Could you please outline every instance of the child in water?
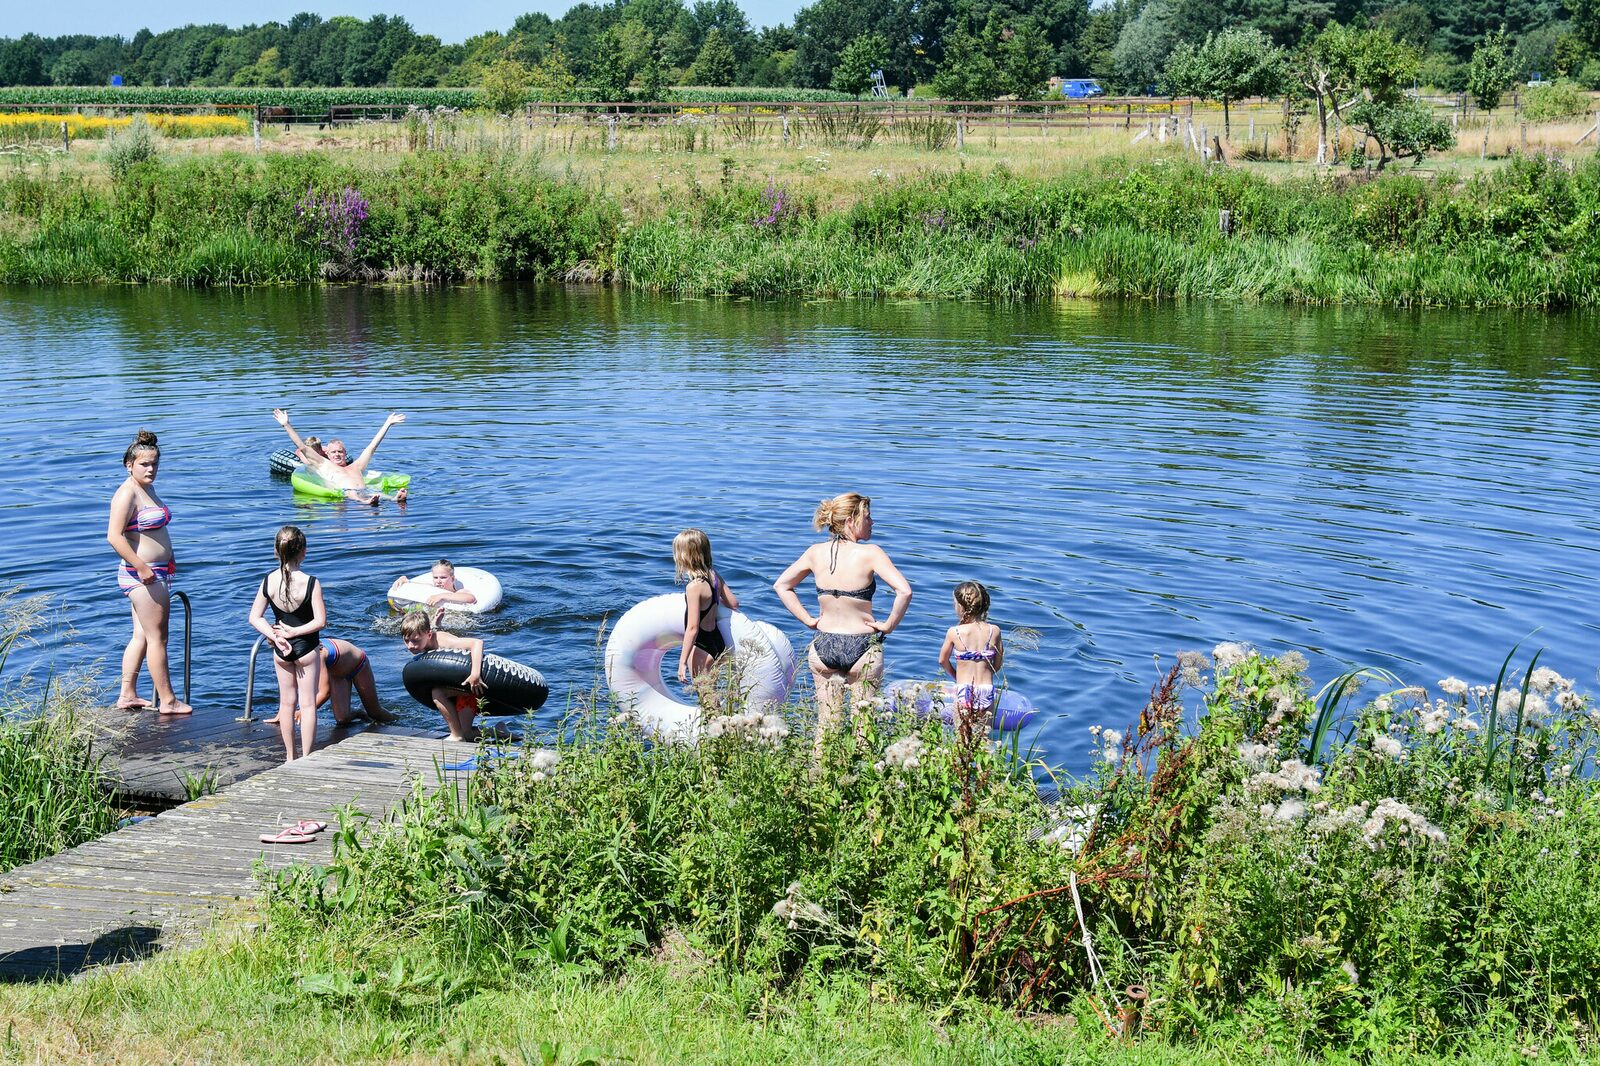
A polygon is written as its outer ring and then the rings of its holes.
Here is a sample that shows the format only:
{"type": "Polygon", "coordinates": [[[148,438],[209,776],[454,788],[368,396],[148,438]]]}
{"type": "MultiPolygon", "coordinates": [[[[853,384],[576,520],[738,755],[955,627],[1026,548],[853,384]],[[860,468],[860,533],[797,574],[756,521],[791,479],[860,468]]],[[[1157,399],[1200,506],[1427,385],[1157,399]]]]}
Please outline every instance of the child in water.
{"type": "Polygon", "coordinates": [[[686,610],[683,641],[678,670],[679,681],[685,683],[701,678],[711,671],[715,663],[728,649],[718,627],[718,603],[735,611],[740,603],[713,567],[711,548],[707,535],[697,527],[684,530],[673,539],[673,553],[677,580],[685,583],[686,610]]]}
{"type": "Polygon", "coordinates": [[[284,525],[275,537],[275,551],[279,567],[264,577],[249,615],[250,624],[273,645],[280,700],[277,721],[286,751],[286,762],[295,759],[294,728],[298,720],[301,737],[301,757],[311,753],[316,733],[316,713],[323,658],[319,634],[326,624],[327,616],[322,590],[314,577],[301,571],[307,548],[306,536],[297,526],[284,525]],[[264,619],[269,606],[276,620],[270,626],[264,619]]]}
{"type": "MultiPolygon", "coordinates": [[[[445,605],[469,605],[477,602],[477,596],[456,579],[454,566],[448,559],[442,558],[433,564],[430,572],[429,581],[438,591],[429,595],[427,601],[430,606],[445,605]]],[[[391,593],[408,583],[412,579],[402,574],[391,586],[391,593]]],[[[419,574],[416,580],[421,581],[423,576],[419,574]]]]}
{"type": "Polygon", "coordinates": [[[470,671],[461,686],[435,686],[431,692],[432,702],[443,718],[453,740],[470,741],[478,737],[472,723],[479,710],[478,694],[485,688],[481,679],[484,648],[482,639],[461,637],[435,628],[436,620],[425,610],[413,610],[405,615],[401,625],[402,638],[408,651],[414,655],[438,649],[467,651],[470,656],[470,671]]]}
{"type": "Polygon", "coordinates": [[[971,727],[991,724],[996,701],[995,677],[1003,663],[1003,645],[1000,628],[987,621],[990,599],[987,589],[977,581],[964,581],[955,588],[953,595],[958,624],[949,628],[940,653],[940,664],[956,683],[955,699],[958,724],[971,727]]]}

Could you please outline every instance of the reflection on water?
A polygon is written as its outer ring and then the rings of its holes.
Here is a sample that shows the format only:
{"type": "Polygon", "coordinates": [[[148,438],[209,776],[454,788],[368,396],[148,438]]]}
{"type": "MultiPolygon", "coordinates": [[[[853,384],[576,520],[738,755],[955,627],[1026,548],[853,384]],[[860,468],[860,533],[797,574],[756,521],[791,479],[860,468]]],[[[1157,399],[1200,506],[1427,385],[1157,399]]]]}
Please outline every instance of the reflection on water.
{"type": "Polygon", "coordinates": [[[72,661],[99,656],[112,669],[129,624],[103,529],[123,447],[140,424],[162,434],[161,483],[197,625],[196,703],[211,714],[232,710],[243,692],[248,608],[280,523],[301,523],[311,539],[307,568],[326,584],[335,632],[369,648],[387,698],[405,707],[397,671],[405,657],[383,605],[388,582],[441,556],[494,570],[506,584],[506,609],[483,627],[494,650],[542,668],[553,683],[552,718],[596,678],[598,628],[635,601],[671,587],[670,539],[687,524],[710,532],[719,567],[753,613],[804,639],[768,586],[806,543],[816,500],[850,488],[872,495],[879,538],[918,590],[910,615],[886,647],[893,676],[932,676],[955,582],[972,577],[992,586],[997,622],[1040,630],[1040,648],[1010,657],[1009,682],[1054,715],[1041,738],[1054,756],[1080,767],[1089,724],[1131,719],[1163,656],[1226,639],[1307,651],[1320,678],[1344,663],[1385,665],[1416,682],[1492,673],[1511,644],[1535,629],[1552,665],[1588,678],[1597,658],[1590,578],[1595,569],[1597,321],[1576,317],[1058,303],[1023,307],[913,302],[813,304],[666,300],[614,291],[437,289],[195,292],[173,289],[6,290],[0,320],[14,343],[0,444],[12,481],[5,580],[64,597],[81,636],[72,661]],[[409,414],[381,448],[379,465],[413,473],[415,500],[405,510],[295,500],[264,462],[282,438],[268,411],[287,405],[300,429],[362,446],[390,408],[409,414]]]}

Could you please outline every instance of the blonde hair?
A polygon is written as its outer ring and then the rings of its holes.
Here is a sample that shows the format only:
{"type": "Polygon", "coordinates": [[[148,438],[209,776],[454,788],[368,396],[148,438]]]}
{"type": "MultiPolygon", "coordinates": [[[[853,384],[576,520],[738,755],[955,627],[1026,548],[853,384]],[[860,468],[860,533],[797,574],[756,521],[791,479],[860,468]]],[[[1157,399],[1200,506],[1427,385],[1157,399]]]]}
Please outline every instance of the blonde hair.
{"type": "Polygon", "coordinates": [[[446,558],[439,558],[430,568],[430,575],[432,570],[441,566],[447,569],[453,577],[455,570],[453,563],[446,558]]]}
{"type": "Polygon", "coordinates": [[[411,610],[403,616],[400,628],[403,636],[414,637],[425,635],[432,632],[432,626],[428,611],[424,609],[411,610]]]}
{"type": "Polygon", "coordinates": [[[974,581],[964,581],[956,586],[953,593],[954,601],[957,612],[963,622],[986,621],[991,602],[989,592],[981,583],[974,581]]]}
{"type": "Polygon", "coordinates": [[[699,528],[689,528],[680,532],[673,540],[673,553],[676,580],[680,582],[699,579],[710,580],[713,567],[711,547],[707,535],[699,528]]]}
{"type": "Polygon", "coordinates": [[[870,509],[870,498],[854,492],[848,492],[820,502],[814,514],[813,524],[816,530],[828,532],[834,536],[846,536],[849,525],[864,516],[870,509]]]}

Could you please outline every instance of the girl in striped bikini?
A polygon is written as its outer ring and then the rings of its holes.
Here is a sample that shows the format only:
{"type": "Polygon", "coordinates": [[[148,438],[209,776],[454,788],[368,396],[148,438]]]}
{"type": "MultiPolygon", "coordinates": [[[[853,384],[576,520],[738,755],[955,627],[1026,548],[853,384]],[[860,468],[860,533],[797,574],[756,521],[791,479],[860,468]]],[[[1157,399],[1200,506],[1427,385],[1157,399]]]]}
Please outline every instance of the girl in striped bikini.
{"type": "Polygon", "coordinates": [[[133,633],[122,658],[121,681],[116,707],[131,711],[147,708],[149,703],[137,695],[136,684],[141,664],[147,664],[162,715],[192,714],[192,708],[178,699],[171,685],[167,653],[170,595],[177,567],[167,527],[173,515],[153,489],[160,458],[156,434],[141,429],[123,457],[128,476],[111,500],[107,539],[119,556],[118,585],[132,607],[133,633]]]}

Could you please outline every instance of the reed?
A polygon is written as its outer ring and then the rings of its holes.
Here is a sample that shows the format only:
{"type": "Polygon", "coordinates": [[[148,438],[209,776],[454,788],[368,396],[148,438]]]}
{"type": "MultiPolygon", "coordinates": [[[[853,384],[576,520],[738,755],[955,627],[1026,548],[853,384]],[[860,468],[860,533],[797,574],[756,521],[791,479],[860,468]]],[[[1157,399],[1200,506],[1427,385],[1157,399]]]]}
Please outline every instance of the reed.
{"type": "MultiPolygon", "coordinates": [[[[116,814],[100,784],[100,756],[84,713],[89,701],[84,684],[52,675],[39,684],[26,676],[7,686],[0,698],[0,871],[43,858],[108,832],[115,824],[116,814]]],[[[0,595],[0,673],[16,643],[30,639],[43,620],[42,601],[0,595]]]]}

